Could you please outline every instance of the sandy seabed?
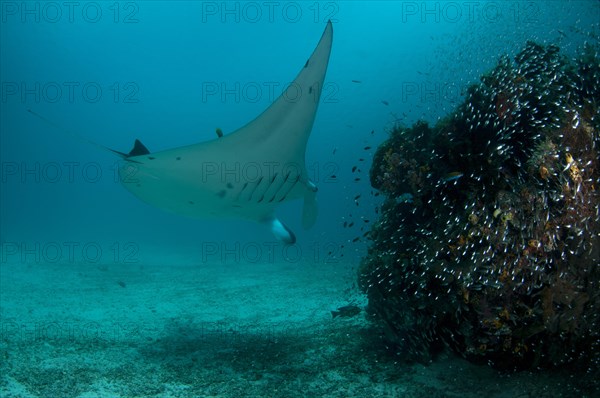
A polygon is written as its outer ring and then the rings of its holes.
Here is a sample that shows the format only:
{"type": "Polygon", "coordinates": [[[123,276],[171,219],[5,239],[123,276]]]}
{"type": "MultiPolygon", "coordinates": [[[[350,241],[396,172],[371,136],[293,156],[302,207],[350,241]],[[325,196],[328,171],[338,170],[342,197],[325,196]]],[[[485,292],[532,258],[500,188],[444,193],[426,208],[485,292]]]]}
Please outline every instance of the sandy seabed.
{"type": "Polygon", "coordinates": [[[388,354],[377,332],[370,326],[363,313],[351,318],[332,318],[330,311],[351,302],[365,306],[366,300],[355,288],[356,266],[348,263],[320,264],[309,263],[217,264],[184,265],[172,256],[165,256],[164,261],[156,257],[151,264],[57,264],[10,262],[0,263],[0,397],[393,397],[584,397],[576,392],[576,382],[567,375],[536,373],[501,374],[486,366],[476,366],[447,353],[428,365],[405,362],[388,354]]]}

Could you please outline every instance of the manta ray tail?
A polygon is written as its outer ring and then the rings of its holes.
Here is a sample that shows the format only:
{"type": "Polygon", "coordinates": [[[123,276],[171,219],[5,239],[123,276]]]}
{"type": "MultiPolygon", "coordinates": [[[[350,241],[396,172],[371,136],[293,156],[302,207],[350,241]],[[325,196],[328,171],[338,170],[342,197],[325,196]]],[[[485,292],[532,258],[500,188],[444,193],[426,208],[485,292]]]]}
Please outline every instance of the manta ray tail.
{"type": "Polygon", "coordinates": [[[293,244],[296,242],[296,238],[293,232],[278,219],[275,217],[271,217],[264,221],[270,228],[275,237],[280,240],[287,244],[293,244]]]}
{"type": "MultiPolygon", "coordinates": [[[[110,148],[100,144],[85,137],[80,134],[67,130],[61,126],[60,126],[30,109],[26,109],[29,113],[46,123],[67,136],[74,138],[79,141],[87,143],[100,149],[106,151],[116,154],[126,160],[130,157],[149,154],[150,152],[140,141],[136,139],[134,146],[129,153],[124,153],[110,148]]],[[[131,160],[129,161],[136,162],[131,160]]]]}
{"type": "Polygon", "coordinates": [[[125,160],[131,162],[140,163],[128,158],[132,157],[150,154],[150,151],[146,147],[140,140],[136,139],[133,147],[128,154],[112,149],[104,147],[106,149],[118,155],[125,160]]]}
{"type": "Polygon", "coordinates": [[[100,144],[85,137],[80,134],[72,132],[53,122],[30,109],[27,109],[27,112],[41,120],[63,134],[69,137],[77,140],[91,145],[106,151],[112,152],[120,155],[121,156],[126,156],[126,154],[113,150],[100,144]]]}

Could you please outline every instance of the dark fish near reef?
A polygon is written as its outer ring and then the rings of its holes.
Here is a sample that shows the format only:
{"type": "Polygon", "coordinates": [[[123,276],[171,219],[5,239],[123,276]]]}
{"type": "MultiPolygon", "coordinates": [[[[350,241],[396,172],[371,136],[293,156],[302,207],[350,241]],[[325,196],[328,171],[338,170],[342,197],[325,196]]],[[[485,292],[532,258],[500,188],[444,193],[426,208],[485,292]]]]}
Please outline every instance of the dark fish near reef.
{"type": "Polygon", "coordinates": [[[387,106],[389,106],[389,102],[384,100],[382,100],[381,103],[387,106]]]}
{"type": "Polygon", "coordinates": [[[349,305],[338,308],[336,311],[331,311],[332,317],[335,318],[339,316],[342,317],[353,317],[359,314],[362,310],[361,308],[355,305],[349,305]]]}
{"type": "Polygon", "coordinates": [[[350,80],[354,83],[361,83],[361,81],[359,80],[350,80]]]}

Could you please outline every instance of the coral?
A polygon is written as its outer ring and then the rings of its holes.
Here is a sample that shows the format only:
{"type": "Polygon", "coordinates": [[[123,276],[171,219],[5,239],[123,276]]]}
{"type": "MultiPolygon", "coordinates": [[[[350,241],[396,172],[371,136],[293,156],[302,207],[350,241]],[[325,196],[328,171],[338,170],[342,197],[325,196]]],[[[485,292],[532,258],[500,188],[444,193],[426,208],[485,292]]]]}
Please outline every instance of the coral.
{"type": "Polygon", "coordinates": [[[398,125],[376,153],[370,175],[372,186],[386,194],[379,220],[372,226],[370,248],[359,269],[360,287],[368,294],[370,318],[381,327],[390,347],[415,359],[426,360],[445,346],[474,361],[490,363],[504,369],[547,367],[565,365],[600,370],[600,170],[598,149],[600,145],[600,59],[597,48],[587,45],[574,61],[567,60],[556,46],[544,46],[531,42],[512,60],[503,56],[496,67],[468,89],[466,100],[453,113],[432,128],[421,122],[408,129],[398,125]],[[410,194],[415,200],[411,203],[396,200],[400,194],[410,194]]]}

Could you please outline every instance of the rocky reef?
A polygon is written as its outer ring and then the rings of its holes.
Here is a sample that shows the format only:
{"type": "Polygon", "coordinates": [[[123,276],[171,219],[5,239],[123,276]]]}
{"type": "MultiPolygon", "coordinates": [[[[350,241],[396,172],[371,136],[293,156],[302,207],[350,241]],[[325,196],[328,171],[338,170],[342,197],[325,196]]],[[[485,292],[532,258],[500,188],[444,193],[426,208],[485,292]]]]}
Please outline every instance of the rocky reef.
{"type": "Polygon", "coordinates": [[[419,360],[427,360],[445,346],[471,360],[510,370],[568,366],[596,373],[600,363],[600,59],[598,46],[586,45],[573,60],[561,54],[559,47],[530,43],[513,59],[502,57],[495,68],[466,90],[465,101],[450,115],[432,127],[422,121],[410,127],[395,126],[388,140],[377,149],[370,173],[371,184],[385,196],[378,221],[372,226],[370,248],[359,269],[359,284],[369,297],[368,313],[375,324],[381,327],[387,346],[395,352],[419,360]]]}

